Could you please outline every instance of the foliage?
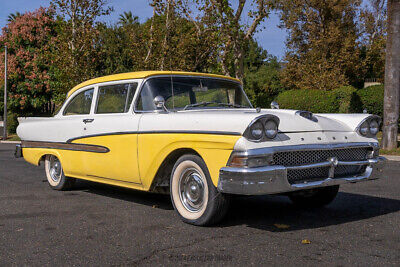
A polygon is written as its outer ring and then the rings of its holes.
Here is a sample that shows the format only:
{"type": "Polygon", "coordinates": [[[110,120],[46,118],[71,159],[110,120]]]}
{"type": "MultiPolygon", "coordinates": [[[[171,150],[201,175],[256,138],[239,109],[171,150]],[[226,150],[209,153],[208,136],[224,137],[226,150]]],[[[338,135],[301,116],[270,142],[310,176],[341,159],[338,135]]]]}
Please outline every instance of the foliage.
{"type": "MultiPolygon", "coordinates": [[[[22,15],[18,16],[5,27],[0,38],[0,47],[8,46],[8,98],[8,107],[10,111],[23,115],[49,113],[50,102],[52,97],[52,93],[50,89],[51,78],[50,71],[51,62],[49,57],[49,53],[54,43],[55,29],[55,23],[51,9],[40,8],[33,12],[28,12],[22,15]]],[[[0,68],[0,75],[4,78],[4,60],[0,68]]],[[[0,58],[4,58],[4,49],[0,54],[0,58]]]]}
{"type": "Polygon", "coordinates": [[[345,85],[359,85],[360,82],[359,77],[363,77],[363,63],[360,59],[360,52],[358,48],[358,42],[359,34],[356,22],[356,17],[359,4],[359,0],[345,0],[331,1],[309,0],[293,0],[289,1],[280,1],[279,8],[283,27],[287,29],[289,33],[287,41],[286,65],[282,73],[282,80],[288,88],[303,88],[325,90],[330,90],[345,85]]]}
{"type": "Polygon", "coordinates": [[[369,0],[370,4],[360,10],[360,19],[359,26],[361,34],[361,52],[364,59],[366,72],[365,77],[377,79],[379,81],[383,82],[385,67],[385,51],[387,32],[386,26],[387,22],[387,12],[385,2],[384,0],[369,0]]]}
{"type": "Polygon", "coordinates": [[[360,101],[356,93],[356,89],[352,87],[348,86],[329,91],[324,91],[316,89],[300,90],[291,90],[285,91],[279,94],[276,99],[281,108],[285,108],[299,110],[305,110],[317,113],[342,113],[361,112],[360,107],[360,101]]]}
{"type": "Polygon", "coordinates": [[[18,119],[17,121],[18,115],[16,113],[10,112],[7,115],[7,132],[10,134],[16,133],[16,129],[18,125],[18,119]]]}
{"type": "Polygon", "coordinates": [[[51,6],[57,11],[57,19],[58,25],[57,29],[56,48],[53,52],[54,58],[54,62],[58,67],[57,78],[61,82],[57,84],[62,87],[55,89],[63,95],[75,85],[83,81],[98,76],[99,62],[99,53],[98,42],[99,32],[95,25],[97,19],[101,16],[110,14],[112,8],[106,6],[106,0],[51,0],[51,6]]]}
{"type": "Polygon", "coordinates": [[[357,92],[361,100],[363,109],[366,109],[368,113],[378,115],[382,117],[383,117],[383,107],[384,89],[384,85],[374,85],[376,86],[371,86],[361,89],[360,88],[357,92]]]}
{"type": "Polygon", "coordinates": [[[280,80],[280,75],[281,67],[276,57],[268,54],[267,51],[262,49],[255,41],[251,40],[245,56],[245,71],[244,88],[252,104],[257,107],[269,108],[271,102],[278,94],[284,90],[280,80]]]}

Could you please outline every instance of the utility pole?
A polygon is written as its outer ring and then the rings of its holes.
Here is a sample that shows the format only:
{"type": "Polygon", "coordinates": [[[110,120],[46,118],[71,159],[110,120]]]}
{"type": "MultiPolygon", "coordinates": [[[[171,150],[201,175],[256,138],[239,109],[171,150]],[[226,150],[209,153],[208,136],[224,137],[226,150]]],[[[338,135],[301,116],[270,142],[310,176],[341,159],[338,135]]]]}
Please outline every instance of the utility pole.
{"type": "Polygon", "coordinates": [[[5,46],[5,72],[4,89],[4,108],[3,125],[3,140],[6,140],[7,138],[7,46],[5,46]]]}

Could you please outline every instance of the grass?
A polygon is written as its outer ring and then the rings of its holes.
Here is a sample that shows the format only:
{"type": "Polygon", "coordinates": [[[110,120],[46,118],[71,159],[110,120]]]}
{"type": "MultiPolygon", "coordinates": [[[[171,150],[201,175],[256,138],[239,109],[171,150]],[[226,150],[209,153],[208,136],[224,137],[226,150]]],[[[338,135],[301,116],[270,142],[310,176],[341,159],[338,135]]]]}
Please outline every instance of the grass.
{"type": "MultiPolygon", "coordinates": [[[[393,155],[400,156],[400,143],[399,138],[400,140],[400,133],[398,136],[398,148],[394,149],[395,150],[390,150],[380,149],[380,154],[383,155],[393,155]]],[[[378,141],[381,142],[382,136],[382,132],[379,132],[377,135],[378,141]]]]}
{"type": "MultiPolygon", "coordinates": [[[[7,140],[8,141],[20,141],[20,138],[15,134],[9,134],[7,140]]],[[[2,137],[0,139],[3,140],[2,137]]]]}

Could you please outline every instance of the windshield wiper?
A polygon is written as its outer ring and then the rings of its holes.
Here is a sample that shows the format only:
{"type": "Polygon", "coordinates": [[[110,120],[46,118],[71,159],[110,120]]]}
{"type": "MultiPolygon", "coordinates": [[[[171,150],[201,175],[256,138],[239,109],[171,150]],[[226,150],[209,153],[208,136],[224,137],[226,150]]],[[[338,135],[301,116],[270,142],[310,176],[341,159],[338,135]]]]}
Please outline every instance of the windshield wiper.
{"type": "Polygon", "coordinates": [[[217,102],[198,102],[200,103],[189,104],[184,107],[183,110],[187,110],[185,109],[195,107],[202,106],[206,106],[212,104],[221,104],[217,102]]]}
{"type": "Polygon", "coordinates": [[[212,102],[204,102],[206,101],[202,102],[191,104],[186,105],[183,109],[183,110],[187,110],[185,109],[195,107],[201,106],[205,106],[213,104],[216,104],[218,106],[232,107],[237,108],[246,108],[248,107],[237,104],[225,103],[216,102],[210,101],[212,102]]]}
{"type": "Polygon", "coordinates": [[[219,106],[224,106],[238,108],[248,108],[245,106],[237,104],[225,103],[218,103],[219,106]]]}

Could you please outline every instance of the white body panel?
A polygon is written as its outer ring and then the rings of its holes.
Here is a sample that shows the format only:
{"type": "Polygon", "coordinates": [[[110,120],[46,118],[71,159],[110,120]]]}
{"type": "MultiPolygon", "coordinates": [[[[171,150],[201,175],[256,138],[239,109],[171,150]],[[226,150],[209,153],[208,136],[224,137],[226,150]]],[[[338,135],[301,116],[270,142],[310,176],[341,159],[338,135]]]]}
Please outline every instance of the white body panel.
{"type": "MultiPolygon", "coordinates": [[[[133,133],[148,132],[195,132],[230,134],[242,135],[251,122],[258,117],[268,114],[277,116],[280,120],[278,137],[274,140],[262,142],[252,142],[243,137],[239,139],[235,146],[235,150],[244,150],[263,147],[302,144],[330,143],[367,142],[376,142],[376,138],[367,138],[359,135],[356,131],[360,123],[371,115],[367,114],[314,114],[318,121],[307,119],[299,115],[296,110],[263,109],[258,112],[254,109],[196,109],[174,112],[155,112],[135,113],[133,107],[140,91],[137,90],[128,113],[116,114],[95,114],[94,109],[97,97],[99,84],[84,87],[78,90],[71,95],[57,115],[51,118],[19,118],[20,123],[17,129],[18,136],[23,140],[53,142],[67,142],[73,139],[86,136],[129,132],[133,133]],[[95,88],[90,114],[63,116],[63,111],[69,102],[74,96],[89,88],[95,88]],[[94,119],[92,123],[84,123],[83,119],[94,119]]],[[[138,89],[144,80],[138,79],[100,83],[106,85],[131,82],[138,82],[138,89]]]]}

